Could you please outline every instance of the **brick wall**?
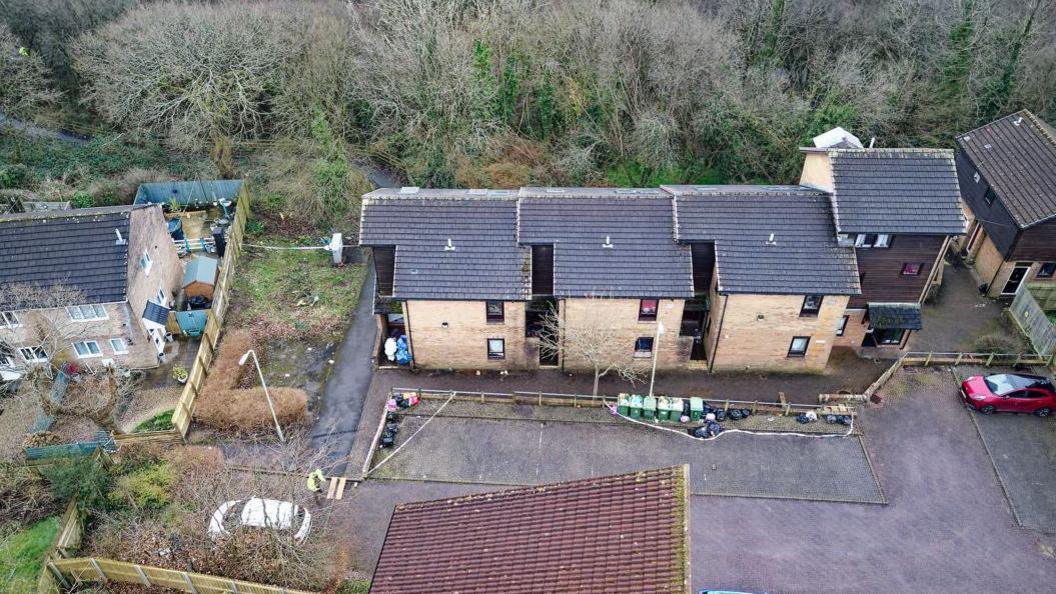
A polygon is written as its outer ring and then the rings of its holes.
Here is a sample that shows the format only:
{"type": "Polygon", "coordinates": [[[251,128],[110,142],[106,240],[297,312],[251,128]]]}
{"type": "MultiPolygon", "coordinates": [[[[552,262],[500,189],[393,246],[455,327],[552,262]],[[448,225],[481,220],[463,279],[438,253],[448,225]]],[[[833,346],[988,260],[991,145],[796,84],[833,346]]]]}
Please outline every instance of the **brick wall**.
{"type": "MultiPolygon", "coordinates": [[[[582,328],[603,327],[612,351],[605,354],[622,364],[647,368],[652,366],[652,357],[635,357],[635,341],[641,337],[655,337],[658,322],[663,324],[665,332],[653,346],[657,353],[657,369],[684,368],[690,357],[691,339],[681,339],[678,335],[684,303],[681,299],[659,299],[657,321],[638,321],[640,300],[636,299],[566,299],[561,302],[561,313],[565,326],[571,329],[582,328]]],[[[574,356],[574,349],[566,348],[567,354],[562,362],[564,368],[572,370],[587,369],[590,365],[586,358],[574,356]]]]}
{"type": "Polygon", "coordinates": [[[816,317],[801,317],[802,295],[739,295],[719,296],[723,302],[718,308],[721,321],[717,319],[712,322],[713,333],[720,333],[717,349],[710,355],[714,358],[713,370],[756,369],[822,371],[827,363],[831,349],[836,339],[835,330],[847,307],[848,296],[826,296],[816,317]],[[798,336],[809,336],[810,340],[805,357],[789,357],[788,353],[792,338],[798,336]]]}
{"type": "Polygon", "coordinates": [[[486,320],[485,301],[433,301],[415,300],[404,303],[404,309],[413,358],[418,367],[438,369],[522,369],[537,366],[538,359],[530,360],[525,338],[525,302],[504,302],[504,322],[491,324],[486,320]],[[487,343],[488,338],[501,338],[505,340],[505,360],[488,359],[487,343]]]}
{"type": "MultiPolygon", "coordinates": [[[[991,297],[998,297],[1016,265],[1016,261],[1005,261],[995,245],[987,235],[977,240],[979,245],[975,252],[975,258],[973,264],[973,269],[977,281],[981,284],[990,283],[986,294],[991,297]]],[[[1056,279],[1037,279],[1036,275],[1043,262],[1032,262],[1025,278],[1024,282],[1056,282],[1056,279]]]]}

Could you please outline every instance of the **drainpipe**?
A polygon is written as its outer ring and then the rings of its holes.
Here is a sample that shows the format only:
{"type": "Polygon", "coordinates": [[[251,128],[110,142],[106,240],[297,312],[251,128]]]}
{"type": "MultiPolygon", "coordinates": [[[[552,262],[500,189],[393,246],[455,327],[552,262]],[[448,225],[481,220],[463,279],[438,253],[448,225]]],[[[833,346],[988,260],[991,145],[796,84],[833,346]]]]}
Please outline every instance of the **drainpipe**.
{"type": "Polygon", "coordinates": [[[710,374],[713,370],[717,352],[717,347],[721,337],[726,309],[728,304],[728,294],[723,296],[723,304],[719,324],[716,331],[716,336],[710,356],[708,370],[710,374]]]}

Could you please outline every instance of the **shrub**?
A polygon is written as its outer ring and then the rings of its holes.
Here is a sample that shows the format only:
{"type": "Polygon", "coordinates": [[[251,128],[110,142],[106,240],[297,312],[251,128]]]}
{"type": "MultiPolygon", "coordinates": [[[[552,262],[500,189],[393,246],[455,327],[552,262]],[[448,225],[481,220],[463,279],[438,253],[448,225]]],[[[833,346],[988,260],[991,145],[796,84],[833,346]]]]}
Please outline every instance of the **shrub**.
{"type": "Polygon", "coordinates": [[[1020,348],[1019,342],[1012,338],[1001,334],[988,334],[979,337],[973,342],[972,346],[973,352],[984,353],[1012,353],[1019,352],[1020,348]]]}
{"type": "Polygon", "coordinates": [[[51,492],[56,499],[63,501],[76,497],[81,509],[104,510],[109,508],[107,497],[113,483],[113,476],[100,457],[77,457],[65,458],[41,469],[41,473],[51,482],[51,492]]]}
{"type": "Polygon", "coordinates": [[[25,165],[19,164],[8,164],[0,166],[0,189],[24,188],[30,180],[30,171],[25,165]]]}
{"type": "MultiPolygon", "coordinates": [[[[225,332],[219,345],[218,352],[209,370],[203,392],[215,392],[224,391],[239,387],[248,387],[255,377],[253,365],[239,366],[239,359],[248,351],[256,346],[252,335],[247,330],[237,329],[225,332]]],[[[257,349],[258,358],[263,354],[257,349]]]]}
{"type": "Polygon", "coordinates": [[[79,190],[73,193],[71,200],[71,204],[73,208],[90,208],[95,206],[95,202],[92,196],[87,191],[79,190]]]}
{"type": "Polygon", "coordinates": [[[159,509],[169,504],[171,500],[169,489],[175,478],[175,474],[171,466],[165,463],[160,463],[141,468],[119,477],[113,489],[109,495],[109,499],[115,506],[130,503],[136,508],[159,509]]]}
{"type": "MultiPolygon", "coordinates": [[[[227,431],[268,431],[273,427],[274,423],[263,388],[205,392],[199,399],[195,412],[195,419],[208,426],[227,431]]],[[[300,389],[284,387],[268,388],[275,410],[276,417],[283,427],[301,423],[307,420],[307,393],[300,389]]]]}

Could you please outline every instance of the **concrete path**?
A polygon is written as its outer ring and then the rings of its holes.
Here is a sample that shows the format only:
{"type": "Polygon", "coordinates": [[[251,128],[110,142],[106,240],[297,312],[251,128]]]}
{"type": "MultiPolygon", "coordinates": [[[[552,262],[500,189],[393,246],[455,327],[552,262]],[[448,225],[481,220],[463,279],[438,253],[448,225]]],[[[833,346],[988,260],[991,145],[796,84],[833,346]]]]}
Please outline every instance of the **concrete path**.
{"type": "Polygon", "coordinates": [[[325,386],[321,406],[311,432],[313,446],[334,452],[335,458],[333,466],[327,470],[329,474],[344,475],[347,456],[352,447],[366,396],[369,390],[374,370],[374,351],[377,328],[373,313],[373,301],[374,273],[373,266],[368,263],[368,270],[354,314],[354,319],[336,356],[336,365],[325,386]]]}

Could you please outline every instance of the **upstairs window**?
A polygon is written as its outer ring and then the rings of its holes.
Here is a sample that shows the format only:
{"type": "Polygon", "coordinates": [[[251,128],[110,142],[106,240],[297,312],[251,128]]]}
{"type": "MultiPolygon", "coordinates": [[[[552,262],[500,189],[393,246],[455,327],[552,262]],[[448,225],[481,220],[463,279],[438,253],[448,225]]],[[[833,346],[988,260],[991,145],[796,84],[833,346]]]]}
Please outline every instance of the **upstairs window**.
{"type": "Polygon", "coordinates": [[[149,275],[150,271],[152,267],[153,261],[149,254],[147,250],[144,250],[141,255],[139,259],[139,264],[141,269],[143,269],[145,275],[149,275]]]}
{"type": "Polygon", "coordinates": [[[504,303],[501,301],[486,301],[486,319],[487,323],[500,324],[504,322],[504,303]]]}
{"type": "Polygon", "coordinates": [[[19,319],[13,311],[4,311],[0,313],[0,326],[11,328],[15,328],[21,326],[19,319]]]}
{"type": "Polygon", "coordinates": [[[984,195],[984,199],[987,205],[992,205],[995,199],[996,199],[996,195],[992,188],[988,188],[984,195]]]}
{"type": "Polygon", "coordinates": [[[804,298],[800,314],[801,317],[815,317],[818,315],[823,299],[823,295],[806,295],[804,298]]]}
{"type": "Polygon", "coordinates": [[[836,336],[844,336],[849,320],[849,315],[844,315],[841,319],[837,326],[836,331],[836,336]]]}
{"type": "Polygon", "coordinates": [[[639,306],[638,319],[640,321],[656,321],[658,308],[658,299],[642,299],[639,306]]]}
{"type": "Polygon", "coordinates": [[[860,248],[886,248],[890,246],[891,240],[891,234],[858,234],[855,238],[854,246],[860,248]]]}
{"type": "Polygon", "coordinates": [[[84,321],[103,320],[108,319],[108,315],[104,306],[100,304],[92,304],[88,305],[68,306],[66,309],[71,320],[76,321],[84,321]]]}
{"type": "Polygon", "coordinates": [[[1053,278],[1056,273],[1056,262],[1046,262],[1042,263],[1036,275],[1036,278],[1053,278]]]}
{"type": "Polygon", "coordinates": [[[903,263],[901,271],[901,276],[919,276],[923,268],[923,263],[903,263]]]}

